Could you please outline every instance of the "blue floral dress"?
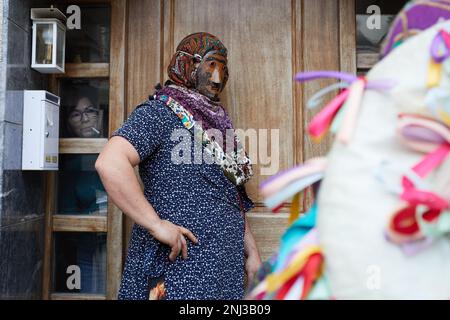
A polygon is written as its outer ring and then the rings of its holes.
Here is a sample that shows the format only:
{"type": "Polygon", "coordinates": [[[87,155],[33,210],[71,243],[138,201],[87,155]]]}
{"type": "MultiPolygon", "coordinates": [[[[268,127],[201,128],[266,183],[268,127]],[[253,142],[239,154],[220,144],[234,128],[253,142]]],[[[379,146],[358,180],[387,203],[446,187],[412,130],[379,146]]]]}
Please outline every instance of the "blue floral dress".
{"type": "Polygon", "coordinates": [[[186,129],[178,117],[163,103],[157,100],[149,100],[137,107],[122,126],[112,136],[122,136],[132,144],[140,156],[139,173],[144,185],[144,193],[146,198],[161,218],[189,229],[199,240],[199,244],[193,244],[188,240],[188,260],[183,260],[180,255],[174,263],[167,260],[171,249],[153,238],[146,229],[135,223],[133,229],[119,293],[119,299],[149,299],[149,294],[157,283],[164,288],[163,295],[158,296],[167,299],[218,299],[225,300],[242,299],[244,294],[244,247],[245,215],[253,206],[243,187],[237,187],[228,180],[219,166],[201,159],[201,165],[191,156],[192,162],[177,164],[173,157],[179,156],[178,152],[174,153],[181,144],[190,149],[193,156],[195,149],[194,137],[191,131],[186,129]],[[183,132],[182,137],[172,134],[175,132],[183,132]]]}

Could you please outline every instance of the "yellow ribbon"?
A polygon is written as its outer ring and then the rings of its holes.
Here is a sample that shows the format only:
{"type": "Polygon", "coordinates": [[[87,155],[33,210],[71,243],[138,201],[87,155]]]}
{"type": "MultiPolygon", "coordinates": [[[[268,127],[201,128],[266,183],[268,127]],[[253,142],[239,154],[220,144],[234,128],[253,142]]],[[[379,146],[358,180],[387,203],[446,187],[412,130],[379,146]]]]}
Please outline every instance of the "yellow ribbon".
{"type": "Polygon", "coordinates": [[[301,192],[298,192],[293,198],[290,210],[290,215],[288,223],[290,225],[296,220],[298,219],[300,210],[300,206],[299,204],[300,200],[301,192]]]}
{"type": "Polygon", "coordinates": [[[446,125],[450,126],[450,118],[449,114],[442,110],[441,110],[438,112],[441,119],[446,125]]]}
{"type": "Polygon", "coordinates": [[[441,80],[442,72],[442,64],[436,62],[432,59],[431,59],[428,70],[427,88],[431,88],[439,86],[441,80]]]}
{"type": "Polygon", "coordinates": [[[266,284],[267,292],[269,293],[273,292],[281,287],[285,283],[299,272],[303,267],[307,261],[310,256],[317,253],[321,253],[321,248],[316,245],[312,245],[301,251],[295,256],[290,264],[283,271],[276,273],[271,274],[266,277],[267,286],[266,284]]]}

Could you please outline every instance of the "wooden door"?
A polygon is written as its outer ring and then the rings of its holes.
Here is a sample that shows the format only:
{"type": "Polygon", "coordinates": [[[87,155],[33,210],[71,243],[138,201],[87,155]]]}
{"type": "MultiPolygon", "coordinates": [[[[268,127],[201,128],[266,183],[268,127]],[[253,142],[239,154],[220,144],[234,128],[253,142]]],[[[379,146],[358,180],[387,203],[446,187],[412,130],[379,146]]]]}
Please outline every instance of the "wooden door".
{"type": "MultiPolygon", "coordinates": [[[[129,0],[128,8],[127,75],[127,113],[132,112],[136,105],[148,97],[156,83],[167,80],[166,69],[179,41],[190,33],[204,31],[218,36],[229,50],[230,79],[222,95],[223,101],[236,127],[255,132],[260,140],[265,129],[269,138],[273,132],[278,132],[278,139],[269,140],[268,146],[258,143],[259,151],[270,156],[271,144],[279,145],[279,154],[272,155],[272,161],[278,162],[278,171],[288,168],[314,156],[323,155],[327,150],[329,141],[319,145],[313,144],[304,133],[304,127],[313,114],[304,110],[304,101],[329,81],[318,81],[301,86],[293,81],[295,73],[304,70],[326,69],[356,72],[355,39],[355,5],[354,0],[202,0],[165,0],[161,1],[129,0]]],[[[280,236],[287,226],[288,203],[280,214],[274,215],[265,208],[257,186],[270,176],[262,175],[262,168],[268,168],[260,154],[252,157],[255,164],[255,177],[247,186],[248,193],[257,206],[249,215],[251,225],[263,257],[267,258],[277,247],[280,236]]]]}

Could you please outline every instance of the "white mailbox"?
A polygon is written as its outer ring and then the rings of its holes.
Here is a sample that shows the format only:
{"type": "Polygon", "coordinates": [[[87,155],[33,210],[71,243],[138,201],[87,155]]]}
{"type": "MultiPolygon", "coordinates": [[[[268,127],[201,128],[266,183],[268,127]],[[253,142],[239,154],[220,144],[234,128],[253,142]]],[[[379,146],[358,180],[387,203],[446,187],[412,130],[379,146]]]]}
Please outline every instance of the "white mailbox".
{"type": "Polygon", "coordinates": [[[46,91],[37,90],[25,90],[24,95],[23,130],[22,163],[22,170],[58,170],[59,138],[59,114],[60,98],[46,91]]]}

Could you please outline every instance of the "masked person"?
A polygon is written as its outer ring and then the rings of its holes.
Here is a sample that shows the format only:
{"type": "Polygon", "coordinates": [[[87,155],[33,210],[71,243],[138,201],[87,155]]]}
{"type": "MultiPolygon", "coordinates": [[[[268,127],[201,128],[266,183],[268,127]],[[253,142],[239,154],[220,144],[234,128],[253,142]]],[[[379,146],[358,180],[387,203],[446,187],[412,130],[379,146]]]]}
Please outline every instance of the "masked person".
{"type": "Polygon", "coordinates": [[[253,277],[261,263],[254,239],[244,215],[254,206],[246,193],[244,185],[252,175],[251,163],[233,129],[232,122],[218,99],[228,80],[227,49],[215,36],[207,33],[196,33],[186,37],[180,42],[168,68],[169,81],[148,100],[136,108],[123,125],[113,135],[96,162],[96,167],[112,201],[135,221],[129,247],[118,299],[242,299],[244,292],[244,275],[246,270],[249,279],[253,277]],[[143,193],[132,168],[139,164],[139,171],[144,187],[143,193]],[[201,160],[197,159],[200,150],[201,160]]]}

